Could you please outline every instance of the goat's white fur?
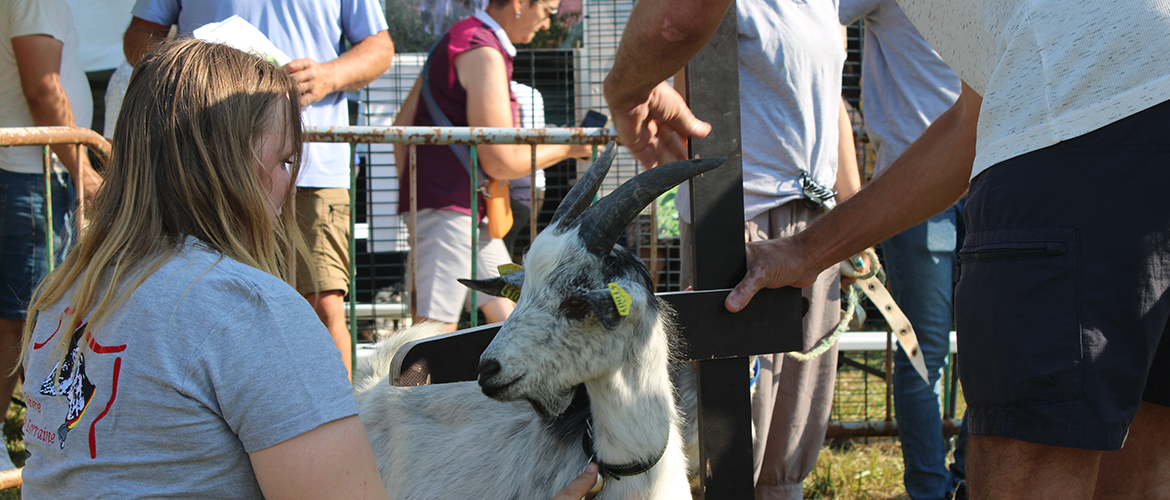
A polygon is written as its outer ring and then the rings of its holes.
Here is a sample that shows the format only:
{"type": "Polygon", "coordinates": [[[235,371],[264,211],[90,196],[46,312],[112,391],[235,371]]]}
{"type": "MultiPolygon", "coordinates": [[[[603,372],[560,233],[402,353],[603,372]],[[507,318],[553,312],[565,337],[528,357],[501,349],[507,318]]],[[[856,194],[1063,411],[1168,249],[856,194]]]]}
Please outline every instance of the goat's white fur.
{"type": "Polygon", "coordinates": [[[583,284],[590,288],[602,287],[602,259],[583,250],[574,229],[560,234],[549,230],[538,236],[525,260],[525,279],[520,303],[481,358],[498,360],[501,367],[497,380],[517,380],[490,400],[474,382],[405,388],[393,387],[387,381],[387,369],[394,352],[406,342],[438,332],[432,329],[412,329],[395,335],[381,345],[371,364],[355,375],[355,392],[386,489],[397,500],[476,498],[499,499],[547,499],[580,473],[588,460],[582,448],[580,432],[569,437],[548,419],[541,419],[534,406],[556,416],[570,404],[575,386],[584,382],[591,402],[597,460],[616,465],[652,459],[668,441],[659,463],[644,474],[607,481],[600,499],[673,499],[690,498],[678,412],[667,367],[670,360],[670,311],[641,282],[618,280],[634,301],[630,313],[616,330],[608,330],[594,314],[574,322],[558,312],[564,296],[583,284]]]}

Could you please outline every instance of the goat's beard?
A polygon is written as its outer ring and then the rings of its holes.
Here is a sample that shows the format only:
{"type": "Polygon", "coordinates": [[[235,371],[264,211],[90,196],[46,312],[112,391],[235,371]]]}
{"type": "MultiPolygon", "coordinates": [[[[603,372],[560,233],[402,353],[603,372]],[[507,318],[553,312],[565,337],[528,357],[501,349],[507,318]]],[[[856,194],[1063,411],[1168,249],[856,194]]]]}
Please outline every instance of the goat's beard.
{"type": "Polygon", "coordinates": [[[575,391],[573,386],[552,396],[540,398],[532,397],[524,398],[530,404],[536,413],[543,419],[554,419],[560,417],[570,405],[574,399],[575,391]]]}

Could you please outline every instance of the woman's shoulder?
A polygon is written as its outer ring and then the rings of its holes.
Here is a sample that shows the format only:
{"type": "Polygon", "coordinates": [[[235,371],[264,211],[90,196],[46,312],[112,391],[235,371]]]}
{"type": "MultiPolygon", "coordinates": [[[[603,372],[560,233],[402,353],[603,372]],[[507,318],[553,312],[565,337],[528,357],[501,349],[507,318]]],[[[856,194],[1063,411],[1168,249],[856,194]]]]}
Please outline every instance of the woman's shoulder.
{"type": "Polygon", "coordinates": [[[202,297],[211,298],[217,297],[224,302],[235,303],[254,297],[292,300],[301,298],[290,285],[279,278],[254,267],[247,265],[200,245],[189,245],[184,248],[155,274],[160,278],[171,282],[170,286],[189,284],[190,289],[188,293],[194,292],[202,297]]]}
{"type": "Polygon", "coordinates": [[[493,30],[481,20],[475,17],[471,17],[454,24],[448,32],[450,36],[449,45],[451,52],[456,54],[474,48],[485,46],[490,46],[498,48],[500,44],[493,30]]]}

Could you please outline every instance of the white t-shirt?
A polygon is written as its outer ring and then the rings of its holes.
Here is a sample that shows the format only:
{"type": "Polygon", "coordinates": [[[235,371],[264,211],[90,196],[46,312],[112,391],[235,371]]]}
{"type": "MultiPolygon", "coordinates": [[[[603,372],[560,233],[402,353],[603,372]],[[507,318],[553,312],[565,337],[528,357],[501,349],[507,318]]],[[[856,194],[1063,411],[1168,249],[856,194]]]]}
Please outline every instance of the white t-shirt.
{"type": "Polygon", "coordinates": [[[144,281],[101,326],[61,324],[71,293],[39,315],[33,333],[22,386],[27,405],[24,427],[25,444],[31,455],[23,472],[25,498],[258,498],[262,497],[248,454],[281,443],[331,421],[358,413],[341,357],[326,330],[302,296],[278,278],[210,251],[191,237],[179,253],[144,281]],[[63,339],[70,342],[64,364],[58,365],[58,344],[63,339]]]}
{"type": "MultiPolygon", "coordinates": [[[[0,127],[29,127],[35,125],[22,89],[19,72],[11,39],[17,37],[31,35],[48,35],[63,43],[60,73],[60,81],[69,99],[75,124],[87,128],[92,122],[92,95],[78,55],[79,45],[77,34],[69,7],[63,0],[0,0],[0,127]]],[[[43,172],[42,148],[37,146],[0,148],[0,169],[15,172],[35,174],[43,172]]]]}
{"type": "Polygon", "coordinates": [[[1114,2],[1091,0],[898,0],[911,21],[961,78],[984,97],[978,126],[976,156],[971,177],[1002,161],[1082,135],[1170,99],[1170,0],[1125,0],[1114,2]]]}
{"type": "MultiPolygon", "coordinates": [[[[165,26],[176,24],[180,35],[186,35],[205,24],[222,21],[236,14],[263,32],[274,45],[292,58],[311,58],[320,64],[335,60],[345,51],[345,40],[354,45],[388,28],[379,2],[371,0],[138,0],[132,10],[133,16],[165,26]]],[[[297,186],[319,188],[350,188],[350,145],[342,143],[306,143],[297,186]]],[[[309,126],[349,126],[348,101],[344,92],[334,92],[302,109],[302,122],[309,126]]]]}

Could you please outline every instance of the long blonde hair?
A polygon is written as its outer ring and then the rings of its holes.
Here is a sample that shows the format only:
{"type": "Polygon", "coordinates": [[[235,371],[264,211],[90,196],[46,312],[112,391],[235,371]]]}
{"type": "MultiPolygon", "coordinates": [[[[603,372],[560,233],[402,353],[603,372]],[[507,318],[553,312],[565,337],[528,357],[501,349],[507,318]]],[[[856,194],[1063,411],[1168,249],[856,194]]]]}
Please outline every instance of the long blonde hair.
{"type": "MultiPolygon", "coordinates": [[[[284,70],[263,59],[223,45],[188,39],[165,43],[148,54],[135,67],[116,126],[112,155],[104,173],[106,182],[89,209],[90,224],[78,244],[35,290],[25,326],[22,346],[27,352],[37,313],[60,301],[72,289],[69,307],[73,328],[89,317],[89,330],[96,333],[103,321],[155,271],[177,253],[186,237],[194,237],[224,256],[290,281],[297,252],[306,249],[297,227],[292,201],[300,163],[302,133],[297,85],[284,70]],[[269,205],[269,190],[255,171],[261,133],[283,122],[297,149],[290,167],[290,183],[280,216],[274,216],[269,205]]],[[[59,355],[64,356],[70,335],[60,338],[59,355]]]]}

